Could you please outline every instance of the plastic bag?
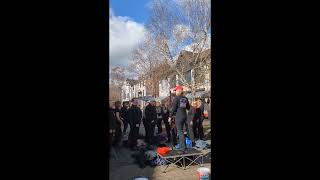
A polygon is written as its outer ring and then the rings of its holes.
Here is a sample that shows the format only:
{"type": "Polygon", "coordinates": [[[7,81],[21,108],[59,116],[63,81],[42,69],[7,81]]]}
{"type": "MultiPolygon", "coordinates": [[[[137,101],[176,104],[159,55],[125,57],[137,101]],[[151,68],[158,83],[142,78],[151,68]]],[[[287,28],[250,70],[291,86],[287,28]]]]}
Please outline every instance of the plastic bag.
{"type": "Polygon", "coordinates": [[[151,162],[151,164],[157,166],[166,165],[166,161],[160,157],[157,157],[156,159],[151,162]]]}
{"type": "Polygon", "coordinates": [[[157,153],[154,151],[149,151],[145,152],[146,159],[150,161],[155,159],[157,157],[157,153]]]}
{"type": "Polygon", "coordinates": [[[139,135],[144,136],[146,136],[145,127],[141,128],[143,127],[140,125],[139,130],[139,135]]]}
{"type": "Polygon", "coordinates": [[[196,143],[196,147],[201,149],[205,149],[209,147],[209,144],[205,141],[201,140],[198,140],[194,143],[196,143]]]}
{"type": "Polygon", "coordinates": [[[186,147],[190,149],[191,147],[192,149],[192,142],[187,136],[186,141],[186,147]]]}
{"type": "Polygon", "coordinates": [[[137,139],[137,146],[140,147],[145,147],[146,145],[146,144],[143,139],[137,139]]]}
{"type": "Polygon", "coordinates": [[[159,154],[162,156],[166,154],[172,150],[168,147],[161,147],[157,148],[158,155],[159,154]]]}

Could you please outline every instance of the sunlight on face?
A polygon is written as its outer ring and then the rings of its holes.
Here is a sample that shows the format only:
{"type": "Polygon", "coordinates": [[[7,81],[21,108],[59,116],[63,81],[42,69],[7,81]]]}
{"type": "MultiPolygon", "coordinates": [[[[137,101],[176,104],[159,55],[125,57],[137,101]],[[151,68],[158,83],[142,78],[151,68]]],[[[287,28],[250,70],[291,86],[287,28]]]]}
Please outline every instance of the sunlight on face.
{"type": "Polygon", "coordinates": [[[182,90],[176,90],[176,95],[178,96],[182,94],[182,90]]]}

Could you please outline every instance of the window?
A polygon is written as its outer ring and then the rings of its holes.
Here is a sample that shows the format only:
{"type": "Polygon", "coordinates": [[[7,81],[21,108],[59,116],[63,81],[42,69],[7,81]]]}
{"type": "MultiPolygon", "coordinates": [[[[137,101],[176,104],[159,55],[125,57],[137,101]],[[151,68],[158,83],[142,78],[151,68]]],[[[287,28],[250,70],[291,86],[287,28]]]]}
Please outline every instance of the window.
{"type": "Polygon", "coordinates": [[[187,82],[191,82],[192,76],[191,70],[190,70],[186,72],[185,77],[185,78],[187,82]]]}
{"type": "Polygon", "coordinates": [[[172,76],[174,77],[170,78],[170,82],[169,85],[170,83],[170,88],[172,88],[176,86],[176,76],[172,76]]]}
{"type": "Polygon", "coordinates": [[[129,93],[127,93],[127,95],[126,99],[129,99],[129,93]]]}

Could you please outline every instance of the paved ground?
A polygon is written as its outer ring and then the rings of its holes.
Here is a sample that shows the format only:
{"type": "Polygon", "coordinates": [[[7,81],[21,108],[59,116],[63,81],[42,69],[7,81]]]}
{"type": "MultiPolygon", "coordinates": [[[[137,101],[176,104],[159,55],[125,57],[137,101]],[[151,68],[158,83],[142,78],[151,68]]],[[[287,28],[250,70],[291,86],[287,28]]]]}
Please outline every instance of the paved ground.
{"type": "MultiPolygon", "coordinates": [[[[183,170],[179,168],[173,166],[168,168],[166,173],[162,173],[160,167],[152,168],[148,166],[143,169],[139,168],[138,165],[134,164],[131,156],[132,152],[125,148],[123,148],[116,150],[118,155],[118,161],[111,155],[109,163],[110,171],[110,180],[130,180],[136,176],[144,176],[149,178],[149,180],[197,180],[197,169],[201,166],[197,165],[190,166],[187,170],[183,170]]],[[[206,155],[204,159],[204,167],[211,168],[210,160],[211,162],[211,150],[205,150],[203,151],[206,155]]],[[[208,120],[204,121],[204,125],[208,124],[208,120]]],[[[210,143],[210,141],[207,142],[210,143]]]]}
{"type": "MultiPolygon", "coordinates": [[[[134,164],[132,158],[130,157],[131,153],[128,149],[122,149],[119,151],[117,151],[119,155],[118,161],[111,157],[110,164],[110,180],[130,180],[130,178],[137,176],[143,176],[147,177],[151,180],[193,180],[197,179],[197,169],[201,166],[197,165],[194,165],[185,170],[183,170],[174,166],[168,168],[166,173],[162,173],[160,167],[152,168],[148,166],[143,169],[139,168],[138,165],[134,164]]],[[[205,160],[204,167],[210,168],[211,166],[210,162],[211,156],[210,150],[206,150],[205,153],[207,153],[205,160]]]]}

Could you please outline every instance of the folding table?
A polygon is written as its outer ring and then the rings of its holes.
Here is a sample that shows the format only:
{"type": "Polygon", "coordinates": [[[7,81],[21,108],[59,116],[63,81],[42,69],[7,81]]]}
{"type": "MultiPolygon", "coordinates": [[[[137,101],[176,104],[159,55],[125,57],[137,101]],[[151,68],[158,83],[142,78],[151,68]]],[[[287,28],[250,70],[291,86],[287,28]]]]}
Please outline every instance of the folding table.
{"type": "Polygon", "coordinates": [[[163,159],[164,159],[167,164],[161,166],[163,170],[162,172],[165,173],[167,168],[171,165],[175,164],[179,168],[181,168],[178,165],[179,162],[182,167],[184,171],[185,170],[190,166],[193,164],[196,164],[201,166],[202,168],[203,166],[203,161],[204,153],[201,152],[201,151],[191,148],[193,149],[187,149],[186,153],[182,154],[178,154],[177,150],[173,150],[168,153],[169,154],[163,155],[163,156],[158,153],[157,156],[163,159]],[[191,161],[187,166],[186,164],[186,159],[191,161]],[[202,160],[199,162],[200,158],[202,160]],[[163,167],[164,166],[166,167],[163,167]]]}

